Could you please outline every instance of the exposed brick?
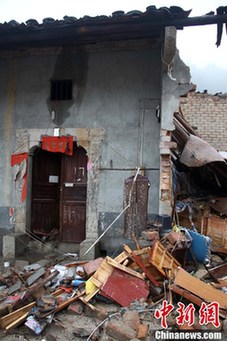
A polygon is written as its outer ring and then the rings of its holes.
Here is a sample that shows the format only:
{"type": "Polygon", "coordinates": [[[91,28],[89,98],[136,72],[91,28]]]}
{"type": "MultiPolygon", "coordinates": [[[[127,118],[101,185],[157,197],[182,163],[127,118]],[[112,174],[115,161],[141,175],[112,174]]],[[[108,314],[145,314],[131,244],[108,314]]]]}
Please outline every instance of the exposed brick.
{"type": "Polygon", "coordinates": [[[97,258],[94,260],[92,260],[87,263],[83,265],[85,271],[88,276],[90,276],[98,269],[101,264],[103,260],[103,258],[99,257],[101,258],[97,258]]]}
{"type": "Polygon", "coordinates": [[[201,138],[209,143],[218,150],[227,150],[227,139],[226,135],[227,125],[227,95],[218,95],[204,94],[192,92],[189,92],[187,96],[180,99],[180,106],[185,117],[191,126],[197,126],[197,132],[201,138]]]}
{"type": "Polygon", "coordinates": [[[140,321],[139,314],[137,311],[133,310],[128,310],[124,313],[123,317],[123,321],[131,328],[137,331],[140,325],[140,321]]]}
{"type": "Polygon", "coordinates": [[[168,239],[170,243],[174,245],[177,242],[181,241],[185,241],[185,237],[179,233],[172,231],[169,234],[168,232],[167,239],[168,239]]]}
{"type": "Polygon", "coordinates": [[[142,234],[141,235],[143,239],[148,240],[159,240],[159,235],[158,231],[151,231],[147,230],[149,231],[142,231],[142,234]]]}
{"type": "Polygon", "coordinates": [[[110,321],[109,321],[106,327],[106,333],[110,336],[120,341],[130,340],[136,337],[137,332],[133,329],[120,320],[112,320],[110,321]]]}
{"type": "Polygon", "coordinates": [[[149,325],[147,324],[140,324],[139,329],[138,327],[137,338],[141,340],[145,340],[147,338],[149,329],[149,325]]]}
{"type": "Polygon", "coordinates": [[[83,303],[81,301],[77,301],[77,302],[70,304],[68,308],[68,311],[76,314],[81,315],[83,312],[83,303]]]}

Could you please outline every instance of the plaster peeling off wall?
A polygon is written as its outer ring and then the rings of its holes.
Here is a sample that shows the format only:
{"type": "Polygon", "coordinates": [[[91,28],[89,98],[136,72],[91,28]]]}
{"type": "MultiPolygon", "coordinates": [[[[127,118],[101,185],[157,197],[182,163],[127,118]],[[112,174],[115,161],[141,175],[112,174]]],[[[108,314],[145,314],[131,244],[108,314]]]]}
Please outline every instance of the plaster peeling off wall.
{"type": "Polygon", "coordinates": [[[163,64],[162,75],[162,92],[161,115],[161,128],[170,131],[174,130],[173,119],[173,113],[178,110],[179,106],[179,98],[193,88],[194,86],[190,81],[191,79],[190,70],[188,66],[180,59],[179,52],[176,48],[176,29],[173,27],[167,27],[165,33],[165,40],[163,48],[162,60],[163,64]]]}
{"type": "Polygon", "coordinates": [[[173,27],[167,27],[165,30],[165,37],[162,56],[162,88],[161,111],[160,152],[160,190],[159,213],[171,215],[172,211],[172,181],[171,158],[171,149],[175,148],[171,141],[171,131],[174,130],[173,117],[174,112],[178,111],[180,98],[184,94],[185,94],[195,86],[189,82],[191,78],[189,67],[180,59],[179,52],[176,48],[176,29],[173,27]]]}

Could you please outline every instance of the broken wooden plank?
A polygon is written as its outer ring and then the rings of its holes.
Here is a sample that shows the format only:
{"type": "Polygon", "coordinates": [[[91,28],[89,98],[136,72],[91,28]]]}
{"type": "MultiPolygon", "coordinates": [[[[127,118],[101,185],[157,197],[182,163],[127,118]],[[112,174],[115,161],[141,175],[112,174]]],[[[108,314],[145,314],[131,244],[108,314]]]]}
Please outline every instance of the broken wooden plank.
{"type": "Polygon", "coordinates": [[[141,259],[131,250],[129,246],[125,245],[124,246],[125,251],[129,253],[130,257],[136,262],[143,271],[147,277],[147,278],[151,280],[151,281],[155,286],[159,286],[159,284],[152,274],[149,271],[145,266],[141,259]]]}
{"type": "Polygon", "coordinates": [[[128,253],[124,251],[113,259],[115,260],[115,261],[120,264],[121,263],[123,263],[128,257],[128,253]]]}
{"type": "Polygon", "coordinates": [[[174,284],[179,286],[185,289],[209,303],[214,302],[214,301],[219,303],[221,309],[227,309],[227,295],[225,294],[221,291],[212,287],[211,285],[207,284],[187,273],[184,269],[180,268],[179,269],[174,281],[174,284]]]}
{"type": "Polygon", "coordinates": [[[123,271],[131,275],[141,279],[144,280],[144,276],[141,274],[133,270],[118,263],[113,259],[111,259],[111,258],[107,256],[106,259],[108,263],[109,264],[116,268],[118,268],[118,269],[123,271]]]}
{"type": "Polygon", "coordinates": [[[132,239],[134,240],[137,250],[140,250],[141,248],[139,243],[134,232],[132,234],[132,239]]]}
{"type": "Polygon", "coordinates": [[[86,296],[84,299],[86,302],[89,302],[92,298],[93,297],[100,291],[100,288],[97,288],[95,289],[90,293],[87,295],[86,296]]]}
{"type": "Polygon", "coordinates": [[[227,276],[227,263],[223,263],[223,264],[217,266],[211,269],[208,269],[208,271],[214,278],[219,279],[220,279],[227,276]]]}
{"type": "Polygon", "coordinates": [[[25,321],[29,313],[28,311],[27,313],[25,313],[18,318],[14,321],[5,327],[5,330],[8,331],[11,329],[12,329],[18,326],[23,322],[25,321]]]}
{"type": "Polygon", "coordinates": [[[182,288],[174,284],[170,284],[172,285],[169,285],[169,289],[174,292],[187,299],[198,306],[202,306],[201,305],[203,302],[203,300],[197,296],[193,294],[189,291],[182,288]]]}
{"type": "Polygon", "coordinates": [[[112,272],[114,268],[110,265],[107,262],[106,257],[102,262],[98,269],[89,279],[89,281],[93,283],[95,287],[93,289],[88,295],[87,294],[85,299],[87,303],[95,294],[99,292],[101,286],[105,283],[109,276],[112,272]]]}
{"type": "Polygon", "coordinates": [[[215,283],[211,282],[210,284],[214,287],[218,289],[220,289],[226,287],[227,287],[227,279],[223,279],[222,281],[220,278],[219,283],[215,283]]]}
{"type": "Polygon", "coordinates": [[[61,303],[56,307],[54,311],[55,313],[63,309],[69,305],[70,304],[74,302],[82,296],[85,295],[85,290],[83,290],[73,297],[61,303]]]}
{"type": "Polygon", "coordinates": [[[102,262],[98,269],[90,278],[90,279],[97,287],[101,287],[102,283],[103,285],[107,279],[112,272],[113,271],[113,267],[107,262],[107,258],[105,258],[102,262]]]}
{"type": "Polygon", "coordinates": [[[20,318],[20,317],[25,315],[29,313],[31,309],[35,306],[36,303],[34,302],[31,303],[7,315],[0,318],[0,327],[1,329],[5,329],[7,326],[8,325],[12,324],[12,323],[20,318]]]}
{"type": "MultiPolygon", "coordinates": [[[[25,321],[30,311],[30,310],[26,312],[9,324],[6,325],[4,329],[8,331],[16,327],[20,324],[25,321]]],[[[85,294],[85,291],[82,291],[75,296],[65,301],[60,304],[55,308],[54,313],[55,313],[63,309],[69,305],[70,304],[74,302],[81,296],[85,294]]]]}
{"type": "MultiPolygon", "coordinates": [[[[28,314],[31,310],[36,304],[36,302],[31,302],[33,303],[28,304],[25,306],[10,313],[0,318],[0,328],[5,329],[7,325],[13,324],[14,321],[18,320],[23,316],[26,314],[28,314]]],[[[57,289],[52,295],[56,297],[62,293],[62,289],[57,289]]]]}
{"type": "MultiPolygon", "coordinates": [[[[174,284],[171,284],[169,287],[170,290],[176,293],[185,298],[194,304],[195,304],[200,307],[204,301],[200,298],[187,290],[183,289],[178,286],[174,284]]],[[[220,309],[219,310],[219,314],[221,317],[226,318],[226,314],[224,310],[220,309]]]]}
{"type": "Polygon", "coordinates": [[[150,263],[165,277],[167,277],[167,274],[166,269],[168,269],[168,275],[170,279],[174,279],[178,271],[179,266],[180,268],[180,263],[171,255],[161,243],[157,240],[153,246],[150,253],[150,263]]]}

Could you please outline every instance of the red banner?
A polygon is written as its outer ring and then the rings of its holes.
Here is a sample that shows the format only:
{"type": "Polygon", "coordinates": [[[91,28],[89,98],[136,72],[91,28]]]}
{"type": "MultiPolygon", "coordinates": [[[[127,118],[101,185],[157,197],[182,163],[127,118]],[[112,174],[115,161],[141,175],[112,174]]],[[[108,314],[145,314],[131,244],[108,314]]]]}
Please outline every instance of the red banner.
{"type": "Polygon", "coordinates": [[[28,157],[28,153],[23,153],[19,154],[12,154],[11,157],[11,166],[13,166],[17,164],[19,164],[24,160],[26,159],[27,161],[28,157]]]}
{"type": "Polygon", "coordinates": [[[23,177],[24,182],[22,190],[21,197],[23,203],[26,197],[27,179],[27,167],[28,153],[22,153],[20,154],[12,154],[11,157],[11,166],[16,166],[14,165],[22,163],[25,159],[26,161],[26,171],[23,177]]]}
{"type": "Polygon", "coordinates": [[[73,137],[71,136],[62,136],[58,137],[48,136],[43,136],[42,139],[42,149],[46,150],[50,152],[59,152],[64,153],[69,155],[73,155],[73,137]]]}

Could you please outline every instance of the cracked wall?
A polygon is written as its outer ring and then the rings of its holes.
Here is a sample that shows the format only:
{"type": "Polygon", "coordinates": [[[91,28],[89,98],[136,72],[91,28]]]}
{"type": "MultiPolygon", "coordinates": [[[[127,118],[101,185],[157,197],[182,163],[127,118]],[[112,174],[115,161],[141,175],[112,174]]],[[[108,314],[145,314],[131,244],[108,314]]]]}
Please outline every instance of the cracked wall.
{"type": "Polygon", "coordinates": [[[171,142],[171,136],[170,132],[174,130],[173,117],[174,112],[179,110],[179,98],[193,88],[193,84],[190,83],[191,76],[189,67],[180,59],[179,52],[176,48],[176,27],[167,27],[165,30],[165,38],[162,53],[162,87],[161,110],[161,122],[160,145],[160,193],[159,214],[167,214],[171,215],[172,211],[172,183],[171,160],[171,149],[176,147],[171,142]]]}

